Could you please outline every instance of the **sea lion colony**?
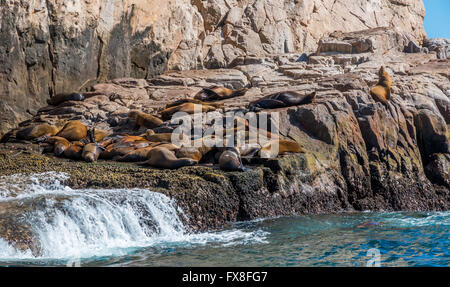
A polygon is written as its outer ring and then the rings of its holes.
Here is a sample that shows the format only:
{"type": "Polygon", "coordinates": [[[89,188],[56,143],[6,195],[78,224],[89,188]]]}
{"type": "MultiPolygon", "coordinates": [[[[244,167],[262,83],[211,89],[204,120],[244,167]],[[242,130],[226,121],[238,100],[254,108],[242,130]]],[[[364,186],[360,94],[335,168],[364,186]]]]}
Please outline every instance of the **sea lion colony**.
{"type": "MultiPolygon", "coordinates": [[[[181,146],[171,143],[173,133],[162,128],[164,121],[170,120],[176,112],[194,113],[195,107],[200,108],[202,113],[214,111],[223,107],[221,100],[244,95],[248,89],[232,90],[222,87],[214,86],[209,88],[205,88],[190,98],[175,101],[166,105],[165,109],[161,110],[158,116],[147,114],[141,111],[133,110],[129,112],[128,118],[134,122],[134,132],[143,127],[147,129],[145,133],[137,135],[123,134],[113,134],[94,128],[89,128],[77,120],[60,121],[52,125],[47,123],[38,124],[18,130],[15,134],[16,140],[32,140],[44,146],[44,152],[53,152],[56,156],[77,160],[83,159],[88,162],[94,162],[99,159],[129,162],[140,162],[144,165],[160,168],[171,169],[203,163],[218,164],[222,170],[231,171],[245,171],[241,157],[255,157],[268,158],[275,157],[280,154],[302,152],[301,146],[297,142],[281,139],[268,131],[258,129],[258,133],[263,132],[270,140],[262,145],[256,143],[246,144],[235,147],[227,145],[228,138],[221,137],[221,145],[205,145],[206,140],[215,140],[215,136],[211,135],[201,138],[193,139],[194,146],[181,146]],[[275,143],[276,149],[271,148],[275,143]]],[[[285,91],[268,95],[249,104],[246,110],[256,112],[266,109],[271,109],[311,103],[315,98],[315,92],[305,95],[290,91],[285,91]]],[[[390,97],[391,79],[383,66],[379,71],[379,82],[369,91],[375,100],[386,105],[390,97]]],[[[49,104],[57,105],[65,101],[72,100],[82,101],[92,93],[73,93],[56,96],[48,101],[49,104]]],[[[244,122],[240,131],[238,125],[231,129],[225,129],[222,136],[242,132],[248,139],[248,121],[236,117],[244,122]]],[[[184,135],[180,134],[181,143],[184,135]]]]}

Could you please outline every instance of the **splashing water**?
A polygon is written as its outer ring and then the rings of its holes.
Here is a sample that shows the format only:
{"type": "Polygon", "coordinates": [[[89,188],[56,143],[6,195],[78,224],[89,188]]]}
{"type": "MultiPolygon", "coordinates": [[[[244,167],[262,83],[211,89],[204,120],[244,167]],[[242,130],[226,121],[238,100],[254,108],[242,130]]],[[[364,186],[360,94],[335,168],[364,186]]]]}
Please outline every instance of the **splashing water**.
{"type": "Polygon", "coordinates": [[[78,260],[84,266],[366,266],[371,254],[379,254],[380,266],[448,266],[450,262],[450,212],[395,212],[381,213],[367,212],[347,214],[318,215],[274,218],[234,223],[231,228],[222,231],[193,234],[189,234],[183,224],[184,213],[177,208],[176,202],[162,194],[143,189],[92,189],[74,190],[64,185],[67,175],[63,173],[43,173],[30,175],[16,175],[0,177],[0,220],[13,220],[12,227],[31,226],[32,233],[40,248],[38,254],[29,250],[17,249],[0,236],[0,265],[27,265],[45,266],[62,265],[78,260]]]}
{"type": "MultiPolygon", "coordinates": [[[[196,234],[187,233],[181,219],[184,215],[182,211],[176,207],[175,201],[162,194],[143,189],[117,189],[113,190],[99,189],[74,190],[64,185],[63,181],[69,177],[65,173],[40,173],[42,174],[4,176],[0,178],[0,209],[3,204],[15,204],[25,211],[21,216],[24,222],[31,226],[40,246],[39,259],[62,259],[85,258],[96,256],[118,256],[127,254],[143,247],[172,244],[184,245],[186,244],[203,245],[209,242],[220,242],[224,244],[232,244],[236,241],[249,242],[264,242],[265,233],[260,231],[248,232],[237,230],[196,234]]],[[[14,259],[35,259],[30,250],[23,251],[17,250],[0,237],[0,261],[14,259]]]]}

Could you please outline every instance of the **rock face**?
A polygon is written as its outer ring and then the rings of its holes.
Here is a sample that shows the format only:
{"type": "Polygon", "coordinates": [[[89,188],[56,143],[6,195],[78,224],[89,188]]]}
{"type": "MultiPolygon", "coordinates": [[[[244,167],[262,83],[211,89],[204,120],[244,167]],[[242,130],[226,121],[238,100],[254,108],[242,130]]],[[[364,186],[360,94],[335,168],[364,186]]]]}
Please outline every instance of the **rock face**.
{"type": "MultiPolygon", "coordinates": [[[[222,108],[211,113],[220,113],[245,109],[249,103],[268,94],[290,89],[301,94],[316,92],[316,99],[309,104],[265,111],[279,113],[279,130],[282,138],[294,140],[302,145],[304,153],[298,156],[292,156],[261,162],[246,162],[266,169],[258,169],[235,178],[230,177],[233,192],[248,195],[249,205],[241,219],[281,214],[294,214],[303,211],[294,201],[304,197],[321,195],[318,201],[329,201],[324,208],[319,203],[313,208],[303,210],[309,212],[349,210],[413,210],[448,209],[450,202],[449,184],[450,108],[450,59],[438,60],[435,53],[404,53],[404,48],[410,41],[395,30],[377,28],[359,32],[345,33],[333,33],[321,39],[317,51],[305,62],[299,54],[284,54],[260,57],[240,56],[233,61],[233,69],[169,71],[150,79],[122,78],[94,85],[91,90],[98,94],[81,101],[69,101],[43,108],[29,121],[21,123],[22,127],[42,122],[53,123],[61,119],[78,119],[86,124],[117,133],[130,131],[121,128],[128,125],[128,112],[133,109],[156,115],[170,102],[192,96],[202,88],[218,84],[234,89],[251,86],[244,96],[224,100],[222,108]],[[386,106],[376,102],[369,94],[369,90],[378,80],[377,71],[384,64],[392,79],[391,99],[386,106]],[[271,209],[271,199],[277,193],[293,200],[289,208],[271,209]]],[[[13,130],[4,140],[15,142],[13,130]]],[[[156,132],[163,132],[168,128],[167,121],[156,132]]]]}
{"type": "Polygon", "coordinates": [[[184,70],[188,69],[229,67],[238,57],[247,56],[261,57],[273,54],[310,52],[315,51],[320,38],[338,27],[345,32],[384,26],[396,27],[400,33],[406,33],[414,43],[422,44],[425,34],[422,24],[425,11],[421,0],[372,1],[314,0],[289,1],[249,0],[240,1],[232,0],[120,0],[56,1],[1,0],[0,26],[0,135],[29,117],[45,104],[45,100],[56,93],[82,90],[94,83],[121,77],[149,78],[168,69],[184,70]]]}

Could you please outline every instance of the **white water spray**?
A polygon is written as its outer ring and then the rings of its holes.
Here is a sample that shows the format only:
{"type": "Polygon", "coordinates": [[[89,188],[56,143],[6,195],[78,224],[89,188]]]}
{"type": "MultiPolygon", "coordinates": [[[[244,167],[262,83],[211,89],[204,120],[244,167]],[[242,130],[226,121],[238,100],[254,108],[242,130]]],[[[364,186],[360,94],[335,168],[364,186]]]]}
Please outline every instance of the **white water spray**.
{"type": "MultiPolygon", "coordinates": [[[[180,218],[184,214],[177,207],[175,201],[162,194],[143,189],[118,189],[112,190],[100,189],[89,189],[75,190],[63,185],[64,180],[68,177],[63,173],[42,173],[28,176],[22,175],[16,175],[0,177],[0,205],[10,202],[19,202],[26,207],[23,216],[25,222],[31,226],[35,237],[39,240],[40,250],[39,259],[62,259],[85,258],[96,256],[118,256],[128,254],[143,247],[176,244],[185,245],[215,243],[223,245],[245,244],[253,242],[264,242],[266,233],[260,230],[255,232],[247,232],[236,230],[196,234],[188,234],[180,218]]],[[[29,250],[23,252],[15,249],[7,243],[4,239],[0,238],[0,260],[34,258],[29,250]]]]}

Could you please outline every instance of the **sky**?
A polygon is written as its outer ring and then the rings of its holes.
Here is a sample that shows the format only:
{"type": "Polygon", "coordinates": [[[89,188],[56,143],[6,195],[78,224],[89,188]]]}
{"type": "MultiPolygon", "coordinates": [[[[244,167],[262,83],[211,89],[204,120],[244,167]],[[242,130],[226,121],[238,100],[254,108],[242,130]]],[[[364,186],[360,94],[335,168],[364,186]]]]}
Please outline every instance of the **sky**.
{"type": "Polygon", "coordinates": [[[424,23],[425,30],[428,38],[450,38],[450,0],[423,0],[425,7],[426,13],[424,23]]]}

